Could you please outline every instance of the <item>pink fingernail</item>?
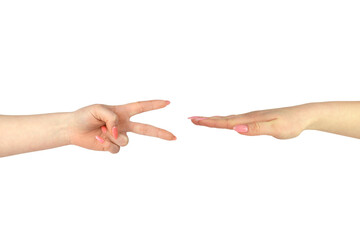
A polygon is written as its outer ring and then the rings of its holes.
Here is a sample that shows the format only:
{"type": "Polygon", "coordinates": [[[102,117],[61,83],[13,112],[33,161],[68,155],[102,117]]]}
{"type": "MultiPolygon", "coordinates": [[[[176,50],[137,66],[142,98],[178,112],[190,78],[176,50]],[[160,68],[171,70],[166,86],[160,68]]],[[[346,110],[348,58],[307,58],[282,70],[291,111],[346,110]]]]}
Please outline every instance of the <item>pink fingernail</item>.
{"type": "Polygon", "coordinates": [[[202,117],[194,116],[195,117],[190,117],[187,119],[198,121],[202,120],[207,119],[206,117],[202,117]]]}
{"type": "Polygon", "coordinates": [[[104,126],[102,126],[101,129],[103,133],[106,133],[107,131],[106,127],[104,126]]]}
{"type": "Polygon", "coordinates": [[[117,127],[113,127],[112,129],[112,133],[115,139],[119,138],[118,137],[118,131],[117,127]]]}
{"type": "Polygon", "coordinates": [[[168,100],[164,102],[168,105],[170,104],[170,101],[169,102],[168,100]]]}
{"type": "Polygon", "coordinates": [[[239,133],[247,133],[248,131],[248,126],[246,125],[238,125],[233,128],[233,129],[239,133]]]}
{"type": "Polygon", "coordinates": [[[202,117],[194,119],[196,121],[198,121],[203,120],[208,118],[205,117],[202,117]]]}
{"type": "Polygon", "coordinates": [[[101,143],[104,143],[104,139],[99,136],[94,137],[101,143]]]}

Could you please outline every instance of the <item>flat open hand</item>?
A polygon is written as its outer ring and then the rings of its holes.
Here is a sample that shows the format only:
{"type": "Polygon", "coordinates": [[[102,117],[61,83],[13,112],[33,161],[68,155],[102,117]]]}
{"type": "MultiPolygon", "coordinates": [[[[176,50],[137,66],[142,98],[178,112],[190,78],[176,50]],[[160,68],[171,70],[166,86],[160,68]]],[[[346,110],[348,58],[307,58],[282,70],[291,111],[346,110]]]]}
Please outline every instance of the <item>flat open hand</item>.
{"type": "Polygon", "coordinates": [[[214,128],[234,129],[236,131],[241,134],[250,136],[263,135],[269,135],[279,139],[287,139],[296,137],[309,126],[311,119],[306,115],[307,104],[303,105],[274,109],[250,112],[244,114],[225,116],[203,117],[198,116],[189,118],[194,124],[214,128]]]}
{"type": "Polygon", "coordinates": [[[121,146],[126,146],[128,142],[127,132],[131,132],[144,135],[160,138],[166,140],[175,140],[176,138],[173,134],[165,130],[149,125],[130,121],[130,118],[135,115],[145,112],[162,108],[168,105],[171,102],[160,100],[154,100],[150,101],[145,101],[114,106],[98,104],[85,107],[73,112],[69,128],[70,143],[79,146],[89,149],[103,151],[108,151],[112,153],[116,153],[119,152],[121,146]]]}

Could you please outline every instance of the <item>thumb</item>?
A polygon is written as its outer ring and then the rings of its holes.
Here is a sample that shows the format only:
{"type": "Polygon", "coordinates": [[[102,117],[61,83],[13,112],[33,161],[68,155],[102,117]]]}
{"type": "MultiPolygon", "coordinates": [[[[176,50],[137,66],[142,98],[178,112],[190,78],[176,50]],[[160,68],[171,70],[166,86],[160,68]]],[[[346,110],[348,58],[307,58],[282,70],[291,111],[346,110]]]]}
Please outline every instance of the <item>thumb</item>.
{"type": "Polygon", "coordinates": [[[119,120],[117,114],[107,107],[108,106],[102,105],[95,105],[93,110],[92,112],[94,117],[99,120],[104,122],[106,125],[107,130],[111,133],[114,138],[117,139],[118,137],[118,128],[119,120]]]}
{"type": "Polygon", "coordinates": [[[268,122],[254,122],[246,124],[236,125],[233,129],[239,133],[245,135],[251,136],[266,135],[273,135],[274,131],[272,120],[268,122]]]}

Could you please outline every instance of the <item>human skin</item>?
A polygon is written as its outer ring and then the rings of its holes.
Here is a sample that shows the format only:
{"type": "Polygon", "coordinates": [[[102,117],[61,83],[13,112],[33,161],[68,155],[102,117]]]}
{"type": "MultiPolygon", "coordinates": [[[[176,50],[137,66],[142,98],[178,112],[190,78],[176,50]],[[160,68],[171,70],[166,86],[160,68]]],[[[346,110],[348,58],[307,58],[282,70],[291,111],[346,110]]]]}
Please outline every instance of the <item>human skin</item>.
{"type": "Polygon", "coordinates": [[[196,125],[217,128],[232,129],[243,135],[252,136],[265,135],[269,135],[279,139],[288,139],[296,137],[304,130],[317,130],[356,138],[360,138],[360,101],[352,102],[329,102],[309,103],[296,106],[257,111],[236,115],[225,116],[205,117],[197,116],[188,118],[196,125]]]}
{"type": "Polygon", "coordinates": [[[160,138],[166,140],[175,140],[176,138],[173,134],[165,130],[150,125],[129,121],[132,116],[145,112],[162,108],[168,105],[171,102],[160,100],[152,100],[113,106],[98,104],[85,107],[73,112],[20,116],[12,116],[0,115],[0,157],[29,152],[53,148],[68,145],[74,145],[93,150],[106,151],[113,153],[119,152],[120,148],[128,144],[128,137],[126,133],[129,132],[160,138]]]}

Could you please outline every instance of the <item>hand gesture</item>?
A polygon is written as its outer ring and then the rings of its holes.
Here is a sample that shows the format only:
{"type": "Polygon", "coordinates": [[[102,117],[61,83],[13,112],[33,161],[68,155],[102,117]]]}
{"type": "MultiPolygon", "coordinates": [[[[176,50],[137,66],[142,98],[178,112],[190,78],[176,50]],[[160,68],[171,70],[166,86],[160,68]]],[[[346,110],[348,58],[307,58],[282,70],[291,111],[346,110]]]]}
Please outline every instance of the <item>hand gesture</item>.
{"type": "Polygon", "coordinates": [[[98,104],[85,107],[73,112],[69,128],[70,143],[79,146],[89,149],[103,151],[108,151],[112,153],[118,153],[121,146],[126,146],[128,142],[127,132],[131,132],[144,135],[160,138],[166,140],[175,140],[176,138],[173,134],[165,130],[149,125],[130,121],[130,118],[135,115],[145,112],[162,108],[168,105],[171,102],[160,100],[154,100],[152,101],[146,101],[114,106],[98,104]]]}
{"type": "Polygon", "coordinates": [[[196,125],[214,128],[234,129],[234,130],[243,135],[251,136],[264,135],[269,135],[279,139],[287,139],[296,137],[309,126],[311,119],[305,114],[306,112],[307,104],[298,106],[274,109],[250,112],[244,114],[225,116],[203,117],[198,116],[189,118],[196,125]]]}

